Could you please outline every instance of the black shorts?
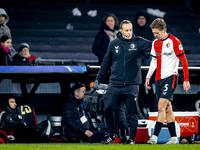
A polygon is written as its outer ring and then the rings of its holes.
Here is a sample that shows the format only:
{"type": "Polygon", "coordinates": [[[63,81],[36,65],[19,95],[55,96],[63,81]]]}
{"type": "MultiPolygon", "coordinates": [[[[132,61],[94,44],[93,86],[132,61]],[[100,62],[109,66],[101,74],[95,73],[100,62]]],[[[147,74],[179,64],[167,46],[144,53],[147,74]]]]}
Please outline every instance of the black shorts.
{"type": "Polygon", "coordinates": [[[169,100],[172,101],[173,101],[173,94],[176,87],[178,83],[178,76],[176,75],[172,75],[168,77],[167,78],[156,81],[156,92],[157,100],[159,101],[160,98],[164,98],[169,100]]]}

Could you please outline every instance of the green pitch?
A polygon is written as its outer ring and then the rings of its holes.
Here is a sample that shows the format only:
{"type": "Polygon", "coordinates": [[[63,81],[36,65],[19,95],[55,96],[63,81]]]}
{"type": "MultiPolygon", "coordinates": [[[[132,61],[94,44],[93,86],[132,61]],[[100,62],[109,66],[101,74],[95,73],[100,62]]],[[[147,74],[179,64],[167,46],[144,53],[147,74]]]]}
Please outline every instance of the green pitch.
{"type": "Polygon", "coordinates": [[[92,144],[57,144],[54,143],[50,144],[4,144],[0,145],[0,150],[200,150],[200,145],[196,144],[189,144],[171,145],[165,145],[161,144],[155,145],[139,144],[131,145],[113,144],[108,145],[92,144]]]}

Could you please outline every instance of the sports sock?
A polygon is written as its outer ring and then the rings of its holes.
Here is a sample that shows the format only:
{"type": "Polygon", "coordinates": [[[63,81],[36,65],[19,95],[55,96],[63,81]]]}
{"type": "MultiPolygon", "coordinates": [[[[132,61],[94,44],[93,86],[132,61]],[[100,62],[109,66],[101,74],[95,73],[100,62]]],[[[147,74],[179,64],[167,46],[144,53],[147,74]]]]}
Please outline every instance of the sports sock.
{"type": "Polygon", "coordinates": [[[168,129],[171,136],[172,137],[176,137],[178,135],[176,135],[175,122],[169,122],[171,123],[167,123],[168,129]]]}
{"type": "Polygon", "coordinates": [[[154,133],[153,135],[157,136],[157,138],[159,134],[163,125],[164,124],[160,122],[156,122],[154,133]]]}

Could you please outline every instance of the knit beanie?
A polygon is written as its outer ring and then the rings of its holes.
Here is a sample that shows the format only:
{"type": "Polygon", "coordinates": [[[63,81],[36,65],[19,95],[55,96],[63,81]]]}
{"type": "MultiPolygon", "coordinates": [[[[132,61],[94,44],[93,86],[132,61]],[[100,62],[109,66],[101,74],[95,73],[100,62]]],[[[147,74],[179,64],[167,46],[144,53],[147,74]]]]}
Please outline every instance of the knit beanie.
{"type": "Polygon", "coordinates": [[[26,47],[30,50],[30,48],[28,44],[26,43],[22,43],[19,45],[18,52],[22,51],[23,48],[26,47]]]}

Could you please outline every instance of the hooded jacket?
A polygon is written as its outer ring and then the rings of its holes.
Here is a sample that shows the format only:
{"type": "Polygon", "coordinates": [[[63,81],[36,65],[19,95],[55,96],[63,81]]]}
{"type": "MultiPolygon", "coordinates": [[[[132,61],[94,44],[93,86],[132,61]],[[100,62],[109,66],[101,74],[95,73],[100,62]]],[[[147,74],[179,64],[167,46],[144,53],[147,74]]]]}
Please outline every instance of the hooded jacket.
{"type": "Polygon", "coordinates": [[[82,110],[79,106],[79,101],[81,101],[77,99],[72,95],[74,94],[69,94],[67,97],[67,103],[62,105],[62,119],[64,128],[65,136],[68,137],[74,137],[76,136],[78,132],[83,132],[84,134],[87,129],[82,126],[83,125],[80,120],[80,119],[83,115],[83,111],[82,110]]]}
{"type": "Polygon", "coordinates": [[[13,65],[18,66],[33,66],[34,64],[35,63],[31,61],[30,63],[29,59],[26,58],[21,56],[21,54],[20,56],[18,52],[13,58],[12,66],[13,65]]]}
{"type": "Polygon", "coordinates": [[[9,105],[9,100],[6,100],[3,105],[3,110],[6,112],[2,115],[1,124],[1,128],[11,128],[17,125],[25,125],[25,123],[21,115],[18,114],[17,109],[12,109],[9,105]]]}
{"type": "Polygon", "coordinates": [[[147,25],[150,20],[150,17],[145,11],[141,10],[139,11],[137,11],[135,18],[134,24],[133,27],[133,31],[136,36],[140,36],[151,41],[153,41],[154,37],[154,36],[151,30],[150,26],[147,25]],[[144,26],[140,26],[137,21],[140,16],[144,16],[146,19],[146,24],[144,26]]]}
{"type": "Polygon", "coordinates": [[[110,42],[107,52],[104,58],[103,62],[96,78],[99,82],[103,82],[102,81],[105,77],[108,71],[111,69],[111,74],[109,80],[110,83],[121,84],[119,85],[134,84],[141,84],[141,59],[144,52],[150,52],[151,48],[152,42],[143,38],[139,37],[135,37],[134,33],[131,39],[127,39],[123,38],[121,32],[118,32],[117,36],[118,38],[110,42]]]}
{"type": "Polygon", "coordinates": [[[7,24],[9,20],[9,16],[7,14],[4,9],[0,8],[0,15],[5,15],[6,17],[5,16],[5,20],[4,24],[1,24],[0,27],[0,37],[4,36],[2,35],[8,35],[6,36],[11,37],[11,33],[9,27],[5,24],[7,24]]]}
{"type": "Polygon", "coordinates": [[[94,54],[98,57],[99,61],[99,65],[101,65],[102,62],[105,55],[110,41],[109,37],[104,30],[110,31],[114,33],[118,30],[117,29],[113,30],[110,29],[107,25],[102,22],[101,27],[101,31],[98,32],[93,43],[93,45],[92,50],[94,54]]]}

